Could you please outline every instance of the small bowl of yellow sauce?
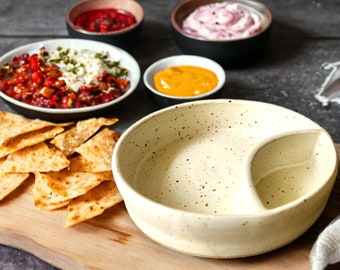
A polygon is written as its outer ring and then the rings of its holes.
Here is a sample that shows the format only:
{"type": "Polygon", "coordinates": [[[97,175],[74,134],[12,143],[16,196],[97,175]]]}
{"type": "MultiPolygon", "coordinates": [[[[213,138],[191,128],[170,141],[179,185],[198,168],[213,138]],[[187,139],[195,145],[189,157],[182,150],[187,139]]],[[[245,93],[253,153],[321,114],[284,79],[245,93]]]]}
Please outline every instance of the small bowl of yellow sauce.
{"type": "Polygon", "coordinates": [[[156,104],[158,106],[162,108],[181,103],[186,102],[205,99],[211,99],[220,97],[224,87],[226,79],[226,75],[224,70],[217,62],[205,57],[190,55],[178,55],[165,58],[155,62],[146,69],[143,77],[144,83],[149,91],[151,97],[156,104]]]}

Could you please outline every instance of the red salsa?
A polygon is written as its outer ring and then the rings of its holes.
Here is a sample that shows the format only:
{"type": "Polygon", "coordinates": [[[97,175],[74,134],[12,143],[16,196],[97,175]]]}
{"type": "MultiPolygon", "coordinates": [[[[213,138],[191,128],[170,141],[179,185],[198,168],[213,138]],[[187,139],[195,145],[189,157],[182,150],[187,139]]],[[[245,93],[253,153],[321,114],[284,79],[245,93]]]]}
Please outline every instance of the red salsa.
{"type": "Polygon", "coordinates": [[[100,9],[90,10],[83,13],[78,16],[74,22],[76,26],[87,31],[94,32],[109,32],[121,30],[136,24],[136,20],[135,16],[131,13],[127,11],[121,9],[109,8],[100,9]]]}
{"type": "Polygon", "coordinates": [[[29,55],[27,53],[14,57],[12,64],[7,63],[2,66],[0,72],[0,90],[7,95],[17,100],[31,105],[48,108],[56,108],[60,109],[77,108],[92,106],[108,102],[113,100],[124,94],[130,86],[130,81],[123,76],[121,78],[105,72],[98,76],[96,84],[87,85],[83,85],[76,91],[72,90],[61,77],[62,73],[58,65],[47,61],[46,55],[49,54],[42,48],[42,53],[29,55]]]}

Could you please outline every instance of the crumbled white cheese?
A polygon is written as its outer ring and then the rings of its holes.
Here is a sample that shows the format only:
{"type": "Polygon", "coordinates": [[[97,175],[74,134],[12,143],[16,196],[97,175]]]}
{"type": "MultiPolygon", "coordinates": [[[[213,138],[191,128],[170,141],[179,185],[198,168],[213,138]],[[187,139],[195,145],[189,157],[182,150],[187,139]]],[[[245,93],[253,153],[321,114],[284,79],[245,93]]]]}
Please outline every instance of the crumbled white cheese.
{"type": "MultiPolygon", "coordinates": [[[[62,61],[54,62],[60,69],[62,73],[60,79],[64,80],[66,84],[69,88],[76,93],[81,86],[89,86],[94,84],[98,84],[97,77],[104,72],[115,74],[117,67],[110,68],[100,59],[96,57],[97,52],[92,51],[87,49],[79,50],[69,49],[67,55],[69,61],[62,61]]],[[[48,60],[51,62],[60,59],[60,51],[57,50],[49,52],[50,59],[48,60]]],[[[99,52],[103,55],[108,55],[108,52],[99,52]]],[[[61,50],[64,52],[67,50],[61,50]]]]}

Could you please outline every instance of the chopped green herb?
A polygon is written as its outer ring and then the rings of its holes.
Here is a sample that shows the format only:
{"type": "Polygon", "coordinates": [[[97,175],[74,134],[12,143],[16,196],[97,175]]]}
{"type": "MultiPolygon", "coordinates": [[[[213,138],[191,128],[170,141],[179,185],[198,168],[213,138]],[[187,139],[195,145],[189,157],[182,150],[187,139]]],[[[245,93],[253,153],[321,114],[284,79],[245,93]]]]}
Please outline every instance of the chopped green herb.
{"type": "MultiPolygon", "coordinates": [[[[51,59],[51,55],[44,49],[46,48],[41,48],[40,54],[43,61],[47,61],[51,63],[58,64],[72,65],[72,67],[68,68],[67,71],[77,75],[81,67],[84,67],[84,64],[80,62],[80,63],[72,57],[70,49],[63,49],[60,45],[56,49],[57,53],[57,57],[51,59]]],[[[105,52],[97,52],[94,57],[98,59],[109,69],[107,73],[118,78],[124,77],[128,74],[128,70],[120,66],[120,61],[115,61],[109,60],[109,55],[105,52]]],[[[78,51],[72,51],[73,55],[78,55],[78,51]]]]}

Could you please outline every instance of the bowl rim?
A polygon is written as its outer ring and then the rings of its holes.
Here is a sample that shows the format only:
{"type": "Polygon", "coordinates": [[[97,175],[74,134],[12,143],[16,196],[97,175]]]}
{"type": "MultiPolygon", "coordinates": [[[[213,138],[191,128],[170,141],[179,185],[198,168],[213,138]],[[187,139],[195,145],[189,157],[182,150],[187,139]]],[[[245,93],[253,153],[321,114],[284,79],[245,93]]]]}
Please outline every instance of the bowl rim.
{"type": "Polygon", "coordinates": [[[186,17],[197,8],[201,6],[219,2],[224,2],[229,0],[202,0],[207,3],[198,5],[192,8],[187,10],[184,17],[178,22],[177,15],[178,11],[187,5],[196,1],[194,0],[185,0],[176,6],[173,10],[171,14],[171,24],[173,28],[177,32],[182,35],[193,40],[204,42],[219,43],[227,42],[227,43],[240,41],[247,40],[254,38],[262,34],[270,29],[272,25],[273,18],[272,14],[270,10],[267,6],[260,2],[252,0],[233,0],[232,2],[242,3],[247,6],[251,5],[251,9],[255,6],[262,11],[263,15],[267,20],[267,22],[261,30],[261,31],[247,37],[236,38],[228,39],[207,39],[200,37],[196,37],[186,33],[182,30],[181,26],[182,20],[186,17]]]}
{"type": "MultiPolygon", "coordinates": [[[[172,111],[186,107],[223,103],[236,102],[243,104],[253,104],[257,106],[265,106],[286,112],[290,114],[295,114],[316,126],[312,130],[318,130],[327,137],[330,142],[332,141],[331,137],[328,132],[313,121],[305,116],[287,108],[277,105],[260,101],[256,101],[237,99],[224,99],[219,99],[203,100],[187,102],[170,106],[159,110],[145,116],[133,124],[122,134],[113,151],[111,163],[112,163],[112,170],[115,177],[118,189],[121,191],[123,197],[125,197],[125,191],[128,190],[129,197],[133,196],[135,198],[135,202],[144,203],[148,206],[151,206],[161,210],[166,210],[180,215],[184,214],[193,217],[205,217],[208,219],[235,219],[252,217],[253,218],[261,218],[275,215],[279,215],[299,206],[300,205],[305,203],[317,195],[318,191],[322,190],[331,184],[333,186],[338,170],[338,159],[336,149],[334,145],[329,154],[334,156],[334,167],[332,172],[329,172],[328,177],[319,187],[286,204],[259,212],[254,213],[230,214],[211,214],[195,212],[171,207],[151,199],[141,194],[127,181],[122,177],[117,160],[122,143],[126,137],[127,137],[145,123],[154,119],[159,115],[168,113],[172,111]]],[[[126,205],[130,205],[130,201],[126,201],[126,205]]]]}
{"type": "MultiPolygon", "coordinates": [[[[136,16],[136,14],[132,14],[135,16],[137,22],[133,25],[120,30],[115,31],[101,32],[93,32],[85,30],[76,26],[70,17],[71,17],[72,13],[76,11],[76,9],[82,6],[90,5],[95,1],[91,0],[85,0],[75,4],[69,8],[66,14],[66,21],[67,25],[75,31],[84,34],[91,36],[117,36],[125,34],[138,27],[143,23],[144,19],[144,10],[140,3],[136,1],[132,0],[117,0],[119,1],[112,0],[108,1],[106,0],[101,1],[108,4],[112,4],[112,8],[114,8],[115,2],[120,2],[125,4],[130,3],[131,3],[136,7],[137,7],[140,13],[140,16],[136,16]]],[[[101,0],[97,0],[96,3],[100,2],[101,0]]],[[[86,9],[89,10],[91,9],[86,9]]]]}
{"type": "Polygon", "coordinates": [[[135,59],[127,52],[118,47],[102,42],[91,40],[69,38],[63,39],[48,39],[26,44],[15,48],[7,52],[0,57],[0,66],[7,61],[11,61],[13,57],[25,51],[31,52],[39,50],[43,46],[56,44],[58,46],[69,47],[73,47],[69,44],[77,45],[75,44],[91,44],[99,48],[104,48],[107,50],[115,51],[120,54],[121,59],[124,58],[128,59],[128,61],[132,63],[135,70],[133,74],[133,79],[130,87],[125,94],[109,102],[104,103],[92,106],[77,108],[60,109],[56,108],[48,108],[31,105],[17,100],[11,97],[0,91],[0,97],[6,101],[19,107],[24,109],[46,114],[62,115],[67,114],[73,114],[93,112],[112,106],[116,104],[125,99],[135,91],[139,83],[141,75],[139,65],[135,59]]]}
{"type": "Polygon", "coordinates": [[[221,65],[215,61],[206,57],[201,56],[184,54],[185,55],[175,55],[163,58],[158,60],[149,66],[145,71],[143,75],[143,80],[146,87],[154,94],[168,99],[188,101],[198,99],[202,99],[210,96],[221,90],[225,84],[226,80],[226,75],[225,71],[221,65]],[[194,96],[177,96],[165,94],[159,91],[152,85],[148,82],[148,78],[153,70],[156,70],[158,66],[165,63],[169,63],[166,67],[171,67],[177,65],[184,65],[182,64],[170,64],[177,59],[181,61],[186,61],[187,65],[191,65],[195,66],[195,64],[190,64],[190,59],[194,59],[208,63],[214,67],[213,69],[208,65],[203,67],[215,73],[218,78],[218,85],[212,90],[206,93],[200,95],[194,96]]]}

